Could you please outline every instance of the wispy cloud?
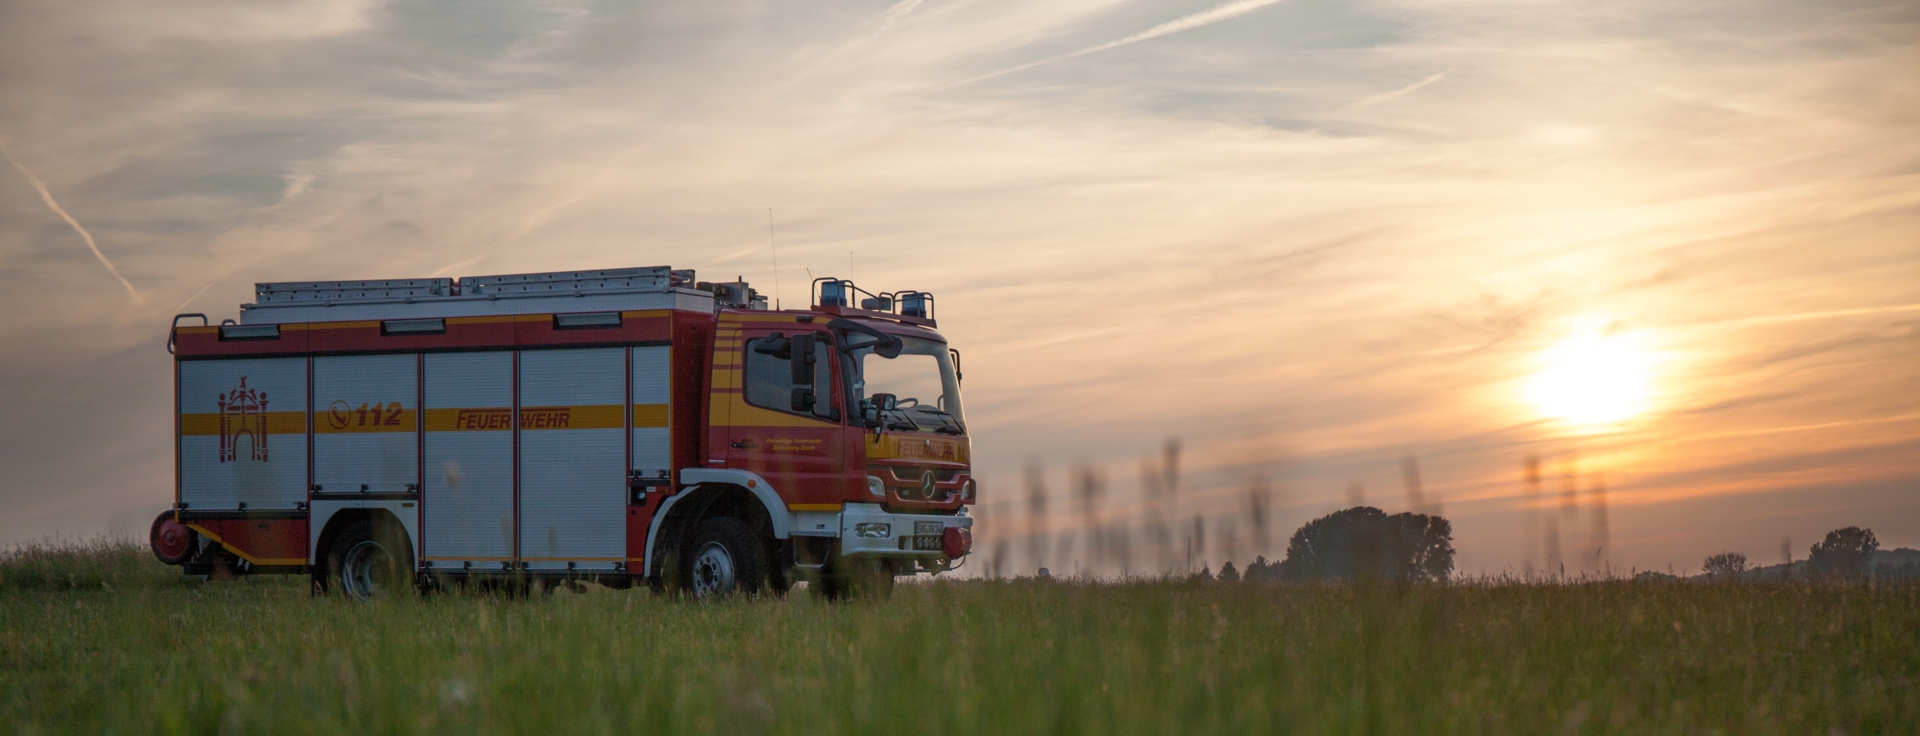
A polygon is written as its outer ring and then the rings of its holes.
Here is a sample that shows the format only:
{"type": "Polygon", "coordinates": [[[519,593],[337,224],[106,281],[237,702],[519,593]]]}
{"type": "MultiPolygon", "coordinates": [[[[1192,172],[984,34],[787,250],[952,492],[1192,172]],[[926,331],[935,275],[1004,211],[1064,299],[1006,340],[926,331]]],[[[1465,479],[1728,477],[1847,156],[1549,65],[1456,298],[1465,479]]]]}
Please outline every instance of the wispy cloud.
{"type": "Polygon", "coordinates": [[[122,284],[129,295],[138,303],[145,307],[145,301],[131,283],[121,275],[114,265],[99,248],[93,236],[55,200],[48,188],[37,176],[12,154],[7,145],[10,138],[4,134],[0,134],[0,155],[4,155],[29,181],[49,208],[63,219],[84,241],[93,254],[111,275],[122,284]]]}
{"type": "Polygon", "coordinates": [[[1353,104],[1351,108],[1360,108],[1374,105],[1401,97],[1440,81],[1454,70],[1449,69],[1425,78],[1419,82],[1385,93],[1363,99],[1353,104]]]}
{"type": "Polygon", "coordinates": [[[964,80],[960,84],[972,83],[1060,61],[1084,56],[1201,27],[1241,16],[1258,9],[1279,3],[1283,0],[1238,0],[1160,24],[1149,29],[1120,39],[1023,64],[964,80]]]}

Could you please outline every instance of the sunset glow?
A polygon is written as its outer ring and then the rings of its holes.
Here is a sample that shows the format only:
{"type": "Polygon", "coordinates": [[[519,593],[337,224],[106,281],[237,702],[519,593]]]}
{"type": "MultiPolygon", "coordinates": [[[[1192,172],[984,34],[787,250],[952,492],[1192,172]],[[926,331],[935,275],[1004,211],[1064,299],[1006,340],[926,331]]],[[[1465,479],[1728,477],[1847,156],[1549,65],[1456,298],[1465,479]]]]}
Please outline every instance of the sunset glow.
{"type": "Polygon", "coordinates": [[[1543,369],[1527,383],[1528,398],[1542,415],[1585,427],[1614,424],[1637,416],[1647,411],[1651,392],[1652,356],[1630,338],[1589,330],[1567,338],[1542,354],[1543,369]]]}
{"type": "Polygon", "coordinates": [[[1765,0],[1740,4],[1042,0],[829,0],[823,3],[460,3],[26,0],[0,8],[0,168],[0,393],[16,420],[1,425],[0,546],[54,535],[141,534],[177,500],[176,385],[166,326],[237,319],[259,282],[438,278],[653,266],[697,270],[699,281],[745,280],[775,305],[804,306],[816,278],[852,278],[863,290],[937,293],[939,330],[963,356],[981,560],[961,572],[1091,569],[1110,574],[1281,557],[1303,523],[1350,506],[1445,509],[1465,573],[1695,568],[1707,554],[1735,550],[1774,564],[1835,528],[1870,525],[1885,547],[1920,547],[1920,187],[1920,86],[1912,82],[1920,31],[1912,3],[1765,0]]]}

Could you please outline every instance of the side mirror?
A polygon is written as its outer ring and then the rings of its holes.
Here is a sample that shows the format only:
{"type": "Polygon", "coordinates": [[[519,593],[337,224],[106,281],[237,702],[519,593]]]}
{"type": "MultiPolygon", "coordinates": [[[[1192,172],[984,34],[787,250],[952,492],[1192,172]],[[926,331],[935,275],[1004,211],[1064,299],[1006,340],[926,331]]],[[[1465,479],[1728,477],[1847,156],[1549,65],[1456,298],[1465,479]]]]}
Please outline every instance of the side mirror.
{"type": "Polygon", "coordinates": [[[811,388],[794,388],[791,393],[790,406],[792,411],[812,413],[816,403],[816,398],[811,388]]]}
{"type": "Polygon", "coordinates": [[[888,340],[879,343],[874,346],[874,353],[880,357],[887,359],[892,359],[896,358],[901,354],[904,344],[900,338],[892,336],[888,336],[888,340]]]}
{"type": "Polygon", "coordinates": [[[789,342],[790,351],[791,379],[792,383],[798,385],[811,385],[815,379],[815,368],[816,358],[814,345],[815,337],[810,334],[800,334],[791,338],[789,342]]]}
{"type": "Polygon", "coordinates": [[[757,353],[771,356],[781,359],[789,358],[791,349],[790,340],[784,337],[782,333],[774,332],[766,337],[751,341],[756,344],[752,349],[757,353]]]}
{"type": "Polygon", "coordinates": [[[897,398],[894,394],[886,393],[877,393],[872,395],[870,400],[879,412],[888,412],[897,410],[897,398]]]}

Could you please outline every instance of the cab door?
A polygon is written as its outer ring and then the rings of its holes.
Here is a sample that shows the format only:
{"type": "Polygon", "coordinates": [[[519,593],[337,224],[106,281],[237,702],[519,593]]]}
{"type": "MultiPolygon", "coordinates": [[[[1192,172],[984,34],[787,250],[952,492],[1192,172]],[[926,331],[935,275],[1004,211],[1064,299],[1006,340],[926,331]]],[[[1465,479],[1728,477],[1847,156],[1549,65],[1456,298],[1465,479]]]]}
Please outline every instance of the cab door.
{"type": "Polygon", "coordinates": [[[740,351],[741,378],[739,392],[715,395],[728,401],[727,466],[753,471],[773,484],[789,504],[838,503],[848,481],[845,442],[830,334],[825,331],[763,328],[755,326],[743,330],[740,351]]]}

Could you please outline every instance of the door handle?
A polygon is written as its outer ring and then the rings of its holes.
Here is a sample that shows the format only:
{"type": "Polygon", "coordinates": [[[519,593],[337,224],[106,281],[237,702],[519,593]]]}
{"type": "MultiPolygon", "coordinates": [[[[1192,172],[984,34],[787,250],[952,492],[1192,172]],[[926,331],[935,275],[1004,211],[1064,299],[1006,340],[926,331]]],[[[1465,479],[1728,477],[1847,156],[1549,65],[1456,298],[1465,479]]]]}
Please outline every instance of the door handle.
{"type": "Polygon", "coordinates": [[[758,447],[758,443],[751,440],[742,440],[731,443],[731,447],[738,449],[752,449],[758,447]]]}

